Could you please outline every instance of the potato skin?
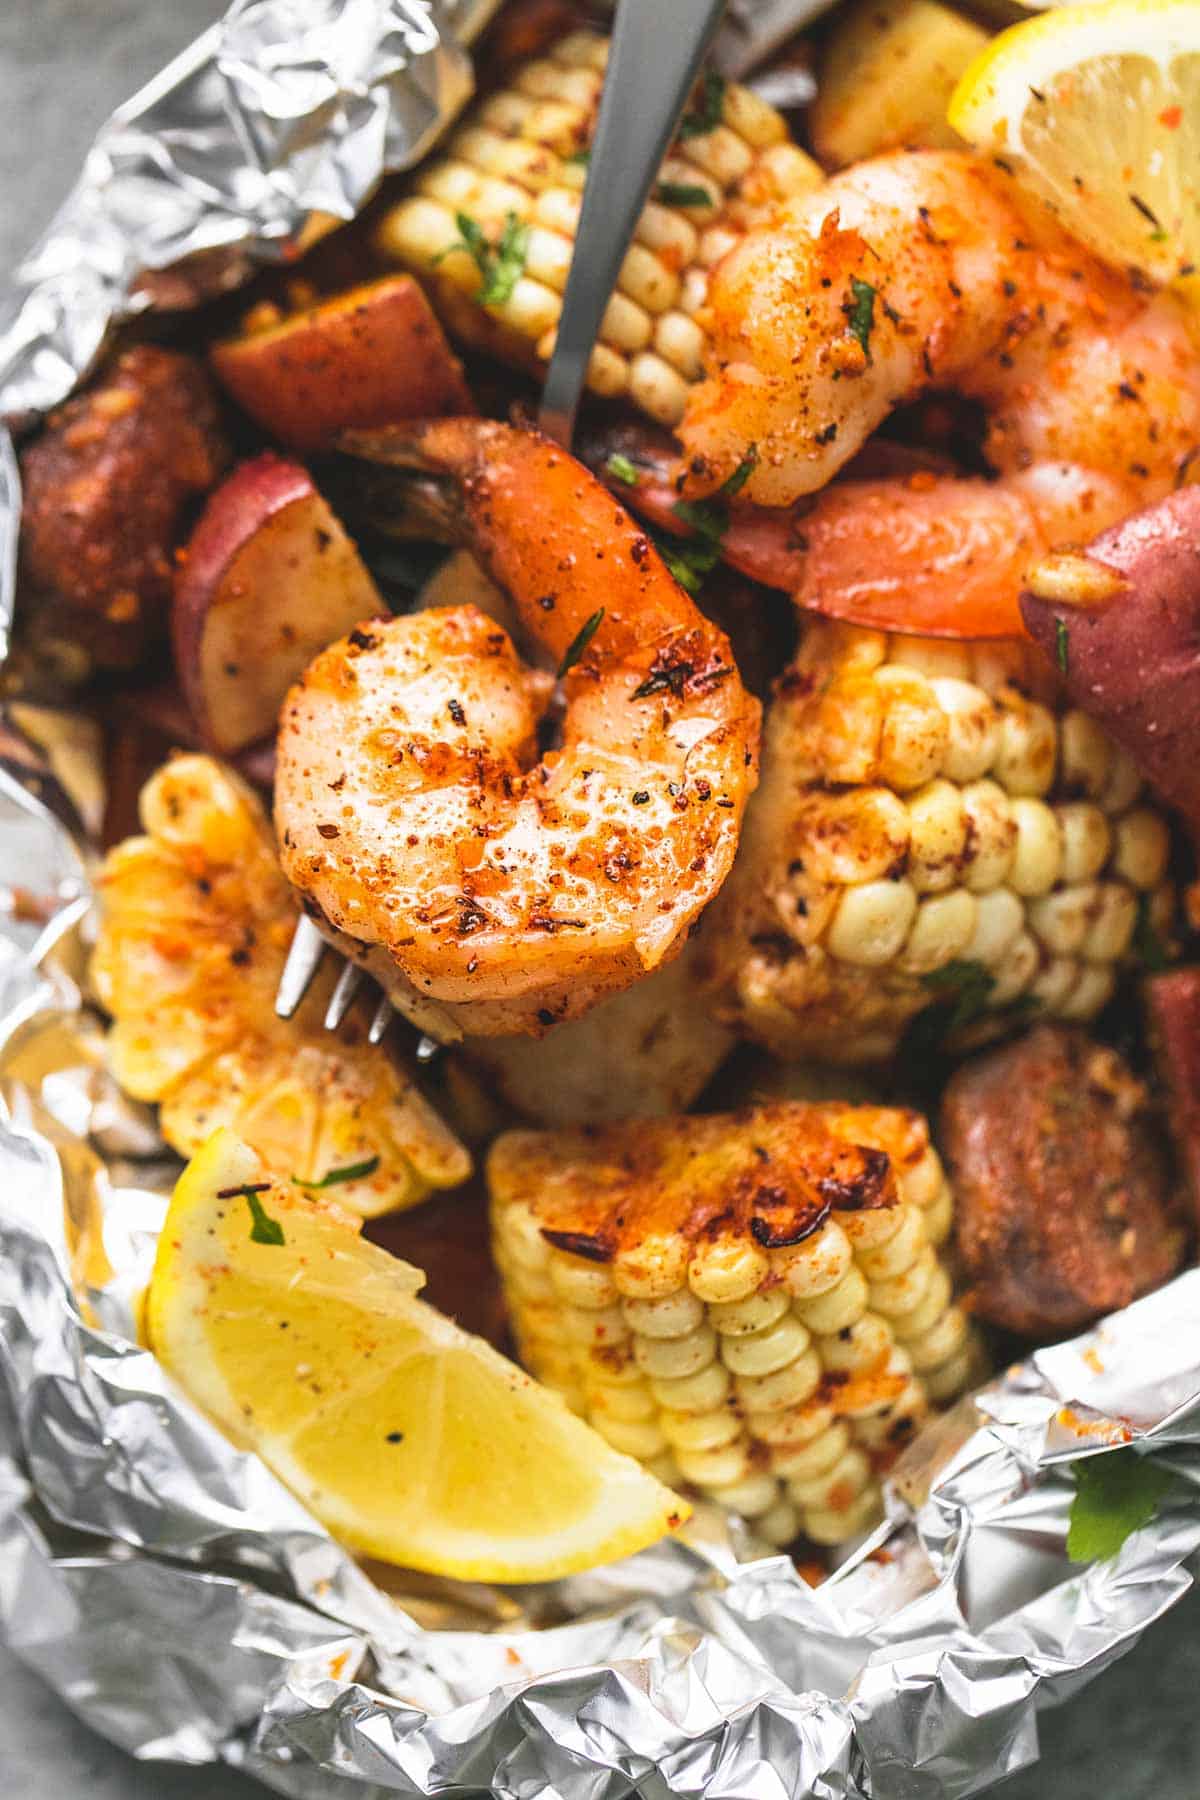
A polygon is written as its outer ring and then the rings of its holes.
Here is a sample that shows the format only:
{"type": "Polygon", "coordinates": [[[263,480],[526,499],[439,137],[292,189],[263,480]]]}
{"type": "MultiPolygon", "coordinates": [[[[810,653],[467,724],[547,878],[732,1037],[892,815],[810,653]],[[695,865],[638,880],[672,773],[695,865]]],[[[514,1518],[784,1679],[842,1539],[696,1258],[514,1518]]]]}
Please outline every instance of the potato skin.
{"type": "Polygon", "coordinates": [[[23,571],[62,634],[85,644],[97,666],[132,668],[165,623],[175,545],[183,531],[191,503],[213,486],[230,458],[214,390],[201,364],[191,357],[148,345],[125,351],[99,381],[51,415],[45,430],[22,454],[24,497],[21,537],[23,571]]]}
{"type": "Polygon", "coordinates": [[[1021,597],[1021,611],[1031,636],[1065,669],[1065,681],[1072,702],[1092,715],[1131,756],[1163,800],[1178,808],[1195,828],[1200,828],[1200,543],[1200,488],[1190,484],[1100,535],[1089,547],[1089,557],[1125,575],[1125,587],[1108,604],[1093,610],[1047,601],[1027,591],[1021,597]]]}
{"type": "Polygon", "coordinates": [[[1078,1029],[1044,1024],[1022,1039],[967,1063],[951,1078],[941,1109],[941,1142],[956,1200],[958,1246],[978,1316],[1021,1335],[1043,1340],[1074,1331],[1165,1281],[1178,1268],[1185,1245],[1179,1201],[1160,1127],[1143,1113],[1144,1093],[1122,1059],[1078,1029]]]}

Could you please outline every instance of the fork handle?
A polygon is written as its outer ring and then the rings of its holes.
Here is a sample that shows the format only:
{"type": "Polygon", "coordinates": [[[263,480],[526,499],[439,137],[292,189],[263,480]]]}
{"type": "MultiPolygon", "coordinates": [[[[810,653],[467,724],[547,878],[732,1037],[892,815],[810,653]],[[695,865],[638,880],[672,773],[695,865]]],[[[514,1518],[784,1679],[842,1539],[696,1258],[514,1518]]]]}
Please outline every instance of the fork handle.
{"type": "Polygon", "coordinates": [[[546,378],[539,415],[541,428],[569,449],[577,409],[600,324],[632,235],[724,7],[724,0],[619,0],[580,214],[552,360],[546,378]]]}

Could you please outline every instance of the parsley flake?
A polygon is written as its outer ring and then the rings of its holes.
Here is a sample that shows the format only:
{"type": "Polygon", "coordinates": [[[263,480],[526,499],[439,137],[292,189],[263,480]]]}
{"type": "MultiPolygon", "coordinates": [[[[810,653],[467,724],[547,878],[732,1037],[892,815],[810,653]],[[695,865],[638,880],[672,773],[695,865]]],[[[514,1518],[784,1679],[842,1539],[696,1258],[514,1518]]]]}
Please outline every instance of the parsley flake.
{"type": "Polygon", "coordinates": [[[623,453],[615,452],[607,456],[606,471],[629,487],[637,486],[640,480],[640,471],[635,463],[623,453]]]}
{"type": "Polygon", "coordinates": [[[704,75],[698,102],[681,118],[677,134],[680,139],[687,139],[709,133],[721,123],[726,86],[725,78],[715,71],[709,70],[704,75]]]}
{"type": "Polygon", "coordinates": [[[1101,1453],[1078,1461],[1070,1469],[1077,1488],[1071,1507],[1066,1548],[1072,1562],[1103,1561],[1116,1555],[1129,1536],[1152,1519],[1162,1498],[1174,1482],[1173,1474],[1128,1448],[1101,1453]]]}
{"type": "Polygon", "coordinates": [[[659,182],[654,191],[654,198],[664,205],[685,208],[696,206],[711,206],[713,202],[712,196],[706,188],[698,184],[688,184],[668,182],[659,182]]]}
{"type": "Polygon", "coordinates": [[[239,1190],[240,1196],[245,1198],[248,1204],[252,1221],[250,1236],[252,1242],[274,1246],[283,1246],[286,1240],[282,1227],[279,1222],[267,1213],[259,1197],[261,1188],[257,1186],[247,1186],[239,1190]]]}
{"type": "Polygon", "coordinates": [[[293,1176],[293,1181],[298,1185],[311,1190],[323,1189],[349,1182],[367,1178],[376,1172],[380,1164],[380,1157],[376,1155],[355,1163],[331,1169],[319,1180],[305,1181],[298,1177],[293,1176]]]}
{"type": "Polygon", "coordinates": [[[1055,633],[1055,654],[1057,665],[1064,678],[1068,674],[1069,654],[1069,630],[1065,620],[1061,619],[1056,620],[1055,633]]]}
{"type": "Polygon", "coordinates": [[[1170,958],[1167,948],[1156,928],[1150,912],[1151,897],[1149,893],[1143,892],[1138,895],[1138,909],[1132,940],[1133,949],[1148,973],[1161,973],[1169,966],[1170,958]]]}
{"type": "Polygon", "coordinates": [[[435,263],[456,251],[463,251],[472,257],[482,277],[482,284],[474,297],[480,306],[501,306],[509,300],[524,269],[528,252],[529,226],[510,210],[497,243],[493,246],[478,221],[465,212],[456,213],[456,223],[461,237],[436,256],[435,263]]]}
{"type": "MultiPolygon", "coordinates": [[[[671,507],[674,515],[687,525],[714,551],[701,573],[707,574],[718,559],[720,546],[731,521],[727,502],[739,493],[757,465],[757,446],[751,443],[747,455],[710,499],[696,501],[680,500],[671,507]]],[[[689,545],[687,554],[694,555],[697,547],[689,545]]]]}
{"type": "Polygon", "coordinates": [[[605,616],[605,610],[602,606],[587,619],[566,650],[558,671],[558,679],[562,679],[581,659],[605,616]]]}
{"type": "Polygon", "coordinates": [[[867,358],[871,361],[870,340],[874,324],[874,309],[876,290],[874,286],[856,276],[850,276],[850,300],[844,303],[843,310],[846,316],[850,333],[859,343],[867,358]]]}

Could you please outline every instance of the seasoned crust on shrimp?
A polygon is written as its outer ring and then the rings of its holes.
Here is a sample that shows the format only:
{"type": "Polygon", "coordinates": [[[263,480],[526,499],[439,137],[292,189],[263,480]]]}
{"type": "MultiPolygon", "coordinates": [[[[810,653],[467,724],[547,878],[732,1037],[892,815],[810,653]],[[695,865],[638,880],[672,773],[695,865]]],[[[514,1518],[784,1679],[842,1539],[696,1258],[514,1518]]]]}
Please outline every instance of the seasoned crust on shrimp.
{"type": "Polygon", "coordinates": [[[284,705],[279,742],[276,819],[287,874],[339,933],[387,952],[389,990],[399,1006],[446,1035],[536,1033],[638,979],[674,955],[732,865],[744,805],[756,779],[759,706],[743,689],[726,638],[696,610],[633,521],[579,464],[539,435],[480,420],[443,421],[389,435],[390,457],[454,485],[480,559],[511,594],[523,635],[557,665],[568,659],[561,747],[538,758],[535,738],[548,683],[523,665],[505,631],[470,605],[368,624],[319,656],[284,705]]]}
{"type": "Polygon", "coordinates": [[[988,460],[1003,473],[1046,460],[1102,469],[1138,484],[1143,502],[1167,491],[1200,436],[1200,374],[1184,307],[1172,294],[1148,295],[1124,276],[1104,266],[1022,198],[1016,184],[994,165],[961,152],[927,151],[882,156],[854,166],[793,205],[786,222],[749,234],[715,269],[709,295],[712,347],[707,379],[693,391],[680,431],[690,471],[701,487],[715,486],[732,473],[755,442],[759,460],[744,489],[747,499],[778,506],[822,488],[896,405],[932,387],[952,387],[983,404],[989,416],[988,460]]]}

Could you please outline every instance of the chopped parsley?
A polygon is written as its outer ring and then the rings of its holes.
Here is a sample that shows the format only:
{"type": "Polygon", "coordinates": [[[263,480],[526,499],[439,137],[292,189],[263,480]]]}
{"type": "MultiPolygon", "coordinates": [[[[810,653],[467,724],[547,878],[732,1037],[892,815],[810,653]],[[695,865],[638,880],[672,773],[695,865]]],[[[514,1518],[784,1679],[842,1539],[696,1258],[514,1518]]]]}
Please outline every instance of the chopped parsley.
{"type": "Polygon", "coordinates": [[[719,540],[686,542],[665,533],[652,532],[651,535],[669,572],[684,590],[693,596],[699,593],[705,578],[720,560],[719,540]]]}
{"type": "Polygon", "coordinates": [[[616,452],[607,456],[606,471],[626,485],[632,487],[637,486],[640,480],[640,472],[636,464],[627,456],[622,453],[616,452]]]}
{"type": "Polygon", "coordinates": [[[1055,654],[1057,665],[1064,678],[1068,674],[1069,656],[1069,630],[1065,620],[1061,619],[1056,620],[1055,633],[1055,654]]]}
{"type": "Polygon", "coordinates": [[[870,339],[874,324],[875,286],[855,276],[850,277],[850,299],[844,303],[843,310],[846,316],[850,333],[858,342],[870,361],[870,339]]]}
{"type": "Polygon", "coordinates": [[[282,1227],[278,1221],[267,1213],[259,1197],[266,1184],[258,1185],[248,1185],[239,1190],[240,1196],[247,1200],[252,1220],[250,1238],[252,1242],[274,1246],[283,1246],[286,1240],[282,1227]]]}
{"type": "Polygon", "coordinates": [[[731,522],[727,502],[739,493],[757,465],[757,446],[752,444],[747,455],[711,498],[699,501],[680,500],[671,508],[674,514],[700,537],[718,547],[731,522]]]}
{"type": "Polygon", "coordinates": [[[1077,1488],[1071,1507],[1066,1548],[1070,1559],[1077,1562],[1101,1561],[1116,1555],[1129,1536],[1152,1519],[1162,1498],[1174,1482],[1174,1475],[1128,1448],[1100,1453],[1074,1463],[1070,1469],[1077,1488]]]}
{"type": "Polygon", "coordinates": [[[996,983],[996,978],[981,962],[956,958],[943,966],[924,975],[923,985],[951,1007],[945,1025],[945,1034],[949,1035],[974,1022],[986,1009],[988,999],[996,983]]]}
{"type": "Polygon", "coordinates": [[[558,671],[558,678],[562,679],[581,659],[605,616],[605,610],[602,606],[587,619],[566,650],[558,671]]]}
{"type": "Polygon", "coordinates": [[[1160,973],[1169,966],[1170,958],[1168,951],[1154,924],[1150,911],[1151,895],[1143,891],[1138,897],[1138,908],[1131,946],[1148,973],[1160,973]]]}
{"type": "Polygon", "coordinates": [[[684,208],[695,206],[709,206],[713,204],[711,193],[704,187],[698,184],[685,184],[669,182],[659,182],[654,191],[654,198],[665,205],[684,208]]]}
{"type": "Polygon", "coordinates": [[[472,257],[483,279],[475,298],[480,306],[501,306],[509,300],[524,269],[528,253],[529,227],[510,209],[497,243],[493,246],[478,221],[465,212],[455,213],[460,238],[441,252],[435,260],[439,262],[454,251],[463,251],[472,257]]]}
{"type": "Polygon", "coordinates": [[[681,118],[677,134],[680,139],[687,139],[709,133],[721,122],[727,81],[718,72],[709,69],[703,77],[698,102],[681,118]]]}
{"type": "Polygon", "coordinates": [[[380,1157],[376,1155],[355,1163],[331,1169],[319,1180],[305,1181],[298,1177],[293,1176],[293,1181],[298,1185],[311,1190],[323,1189],[349,1182],[367,1178],[376,1172],[380,1164],[380,1157]]]}
{"type": "Polygon", "coordinates": [[[568,154],[563,160],[568,164],[587,166],[590,162],[591,151],[590,147],[582,147],[568,154]]]}

